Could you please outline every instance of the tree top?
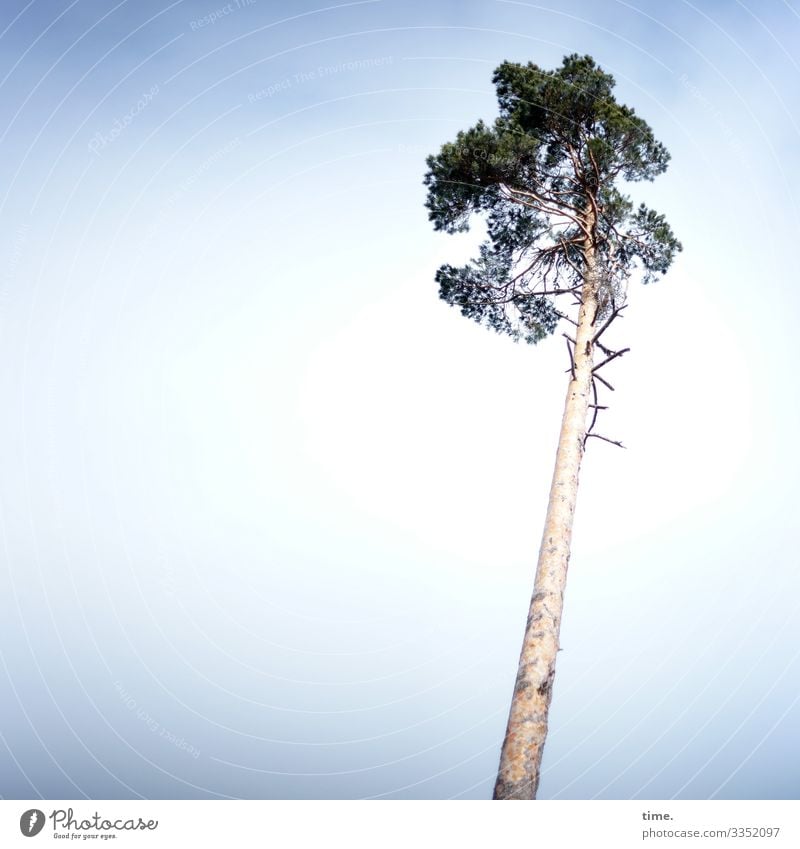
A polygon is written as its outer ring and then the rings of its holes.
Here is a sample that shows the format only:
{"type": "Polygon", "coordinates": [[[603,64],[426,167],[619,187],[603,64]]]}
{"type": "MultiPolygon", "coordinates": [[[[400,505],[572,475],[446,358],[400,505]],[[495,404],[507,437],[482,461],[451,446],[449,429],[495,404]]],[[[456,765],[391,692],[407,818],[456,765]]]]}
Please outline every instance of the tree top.
{"type": "Polygon", "coordinates": [[[614,99],[614,78],[600,68],[592,57],[571,54],[555,70],[547,71],[532,63],[502,62],[493,73],[500,113],[491,126],[481,120],[427,158],[427,208],[435,229],[453,233],[468,229],[475,214],[485,219],[489,237],[476,261],[460,269],[445,264],[437,274],[441,297],[481,324],[531,343],[553,332],[561,315],[553,302],[557,296],[582,290],[591,265],[593,290],[607,311],[622,301],[629,276],[638,267],[646,284],[667,270],[681,246],[663,216],[641,204],[636,208],[618,184],[652,179],[666,170],[671,156],[633,109],[614,99]]]}

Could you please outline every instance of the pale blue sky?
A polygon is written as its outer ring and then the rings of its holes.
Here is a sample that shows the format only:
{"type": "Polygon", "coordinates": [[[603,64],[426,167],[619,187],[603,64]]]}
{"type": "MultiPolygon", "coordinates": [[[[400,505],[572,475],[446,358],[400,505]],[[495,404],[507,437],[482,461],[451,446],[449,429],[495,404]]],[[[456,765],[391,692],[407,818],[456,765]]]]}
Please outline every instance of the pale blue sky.
{"type": "Polygon", "coordinates": [[[496,113],[490,72],[504,59],[556,66],[566,52],[590,53],[618,79],[617,95],[646,118],[674,156],[668,174],[632,193],[667,214],[685,249],[665,281],[633,289],[616,339],[633,350],[613,368],[616,390],[603,430],[629,448],[591,444],[583,470],[558,672],[540,794],[542,798],[796,798],[800,784],[797,455],[796,289],[799,14],[786,2],[399,2],[120,2],[11,2],[0,17],[0,398],[0,599],[0,796],[11,797],[489,798],[491,792],[532,582],[564,392],[565,351],[558,337],[529,349],[482,331],[439,301],[433,276],[440,263],[466,261],[481,235],[434,234],[423,209],[425,158],[459,130],[496,113]]]}

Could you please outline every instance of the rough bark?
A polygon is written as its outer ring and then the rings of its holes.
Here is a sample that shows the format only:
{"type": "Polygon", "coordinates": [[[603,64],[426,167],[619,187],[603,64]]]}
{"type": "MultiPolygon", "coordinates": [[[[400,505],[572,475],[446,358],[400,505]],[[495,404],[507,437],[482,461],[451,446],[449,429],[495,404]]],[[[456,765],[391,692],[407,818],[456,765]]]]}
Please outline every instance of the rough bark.
{"type": "Polygon", "coordinates": [[[594,252],[588,247],[585,252],[586,268],[574,348],[574,365],[569,381],[534,588],[520,658],[518,671],[494,794],[495,799],[535,799],[538,787],[542,754],[546,737],[559,638],[580,466],[583,455],[591,393],[596,313],[597,309],[594,252]]]}

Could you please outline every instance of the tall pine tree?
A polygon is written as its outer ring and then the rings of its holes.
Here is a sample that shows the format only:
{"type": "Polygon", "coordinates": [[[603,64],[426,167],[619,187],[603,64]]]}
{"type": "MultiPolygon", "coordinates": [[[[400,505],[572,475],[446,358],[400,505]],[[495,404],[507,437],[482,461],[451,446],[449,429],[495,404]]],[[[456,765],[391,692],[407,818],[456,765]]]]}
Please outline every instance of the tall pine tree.
{"type": "Polygon", "coordinates": [[[670,157],[647,123],[613,97],[614,80],[589,57],[573,54],[552,72],[534,65],[503,62],[494,73],[500,116],[490,125],[480,121],[427,159],[427,208],[435,229],[452,233],[467,230],[475,215],[485,219],[488,235],[476,259],[464,267],[442,266],[436,275],[441,297],[465,316],[512,338],[534,344],[565,325],[570,374],[533,593],[494,794],[495,799],[532,799],[536,796],[553,686],[580,466],[589,437],[615,442],[594,431],[600,410],[598,386],[613,388],[600,370],[629,349],[610,350],[601,338],[624,308],[628,281],[634,274],[647,284],[666,272],[681,247],[664,217],[642,204],[636,207],[620,187],[627,182],[651,180],[666,170],[670,157]]]}

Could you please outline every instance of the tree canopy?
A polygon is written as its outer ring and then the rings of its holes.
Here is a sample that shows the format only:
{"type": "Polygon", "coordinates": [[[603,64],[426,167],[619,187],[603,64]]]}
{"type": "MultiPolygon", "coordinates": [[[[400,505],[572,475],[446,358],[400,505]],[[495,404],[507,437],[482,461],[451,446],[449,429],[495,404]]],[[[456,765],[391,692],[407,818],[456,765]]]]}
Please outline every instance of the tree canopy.
{"type": "Polygon", "coordinates": [[[502,63],[493,74],[500,114],[491,126],[480,120],[427,159],[427,208],[435,229],[452,233],[467,230],[477,214],[485,219],[488,237],[475,260],[461,268],[443,264],[436,275],[441,297],[469,318],[515,339],[534,344],[553,332],[564,313],[556,306],[559,295],[579,292],[590,277],[601,319],[623,303],[629,277],[638,269],[645,284],[665,273],[681,246],[664,217],[643,204],[635,206],[619,184],[652,179],[665,171],[671,157],[646,122],[613,97],[614,78],[597,65],[592,57],[571,54],[555,70],[547,71],[534,64],[502,63]]]}

